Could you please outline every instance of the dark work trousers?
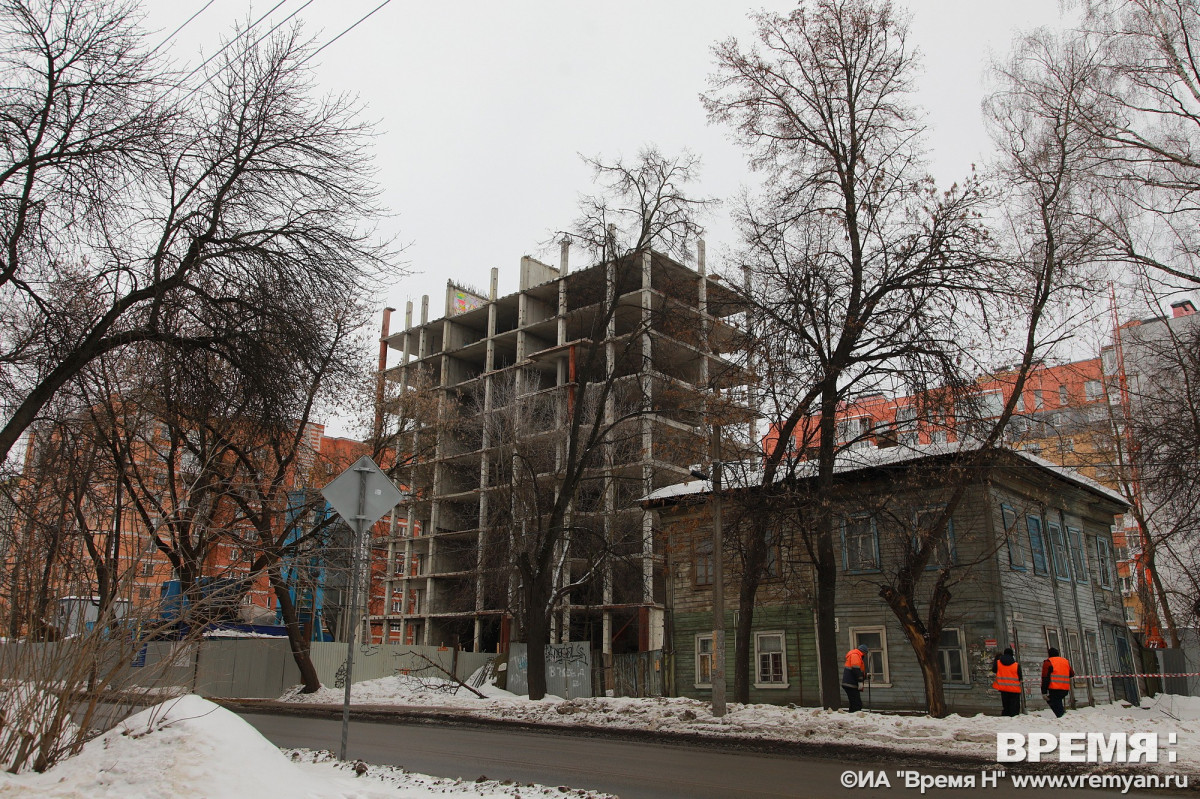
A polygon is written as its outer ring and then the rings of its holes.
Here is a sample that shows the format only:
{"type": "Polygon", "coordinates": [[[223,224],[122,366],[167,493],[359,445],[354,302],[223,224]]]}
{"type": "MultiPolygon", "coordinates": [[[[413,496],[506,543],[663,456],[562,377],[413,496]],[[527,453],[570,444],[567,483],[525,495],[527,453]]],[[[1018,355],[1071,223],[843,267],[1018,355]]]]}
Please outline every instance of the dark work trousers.
{"type": "Polygon", "coordinates": [[[843,685],[843,689],[847,695],[849,704],[847,709],[851,712],[857,712],[862,710],[861,691],[857,688],[853,688],[843,685]]]}
{"type": "Polygon", "coordinates": [[[1019,715],[1021,706],[1021,696],[1020,692],[1012,691],[1001,691],[1000,694],[1002,701],[1002,716],[1010,717],[1019,715]]]}
{"type": "Polygon", "coordinates": [[[1048,693],[1048,702],[1050,709],[1054,712],[1057,717],[1061,717],[1065,714],[1064,701],[1069,693],[1067,690],[1061,690],[1051,689],[1048,693]]]}

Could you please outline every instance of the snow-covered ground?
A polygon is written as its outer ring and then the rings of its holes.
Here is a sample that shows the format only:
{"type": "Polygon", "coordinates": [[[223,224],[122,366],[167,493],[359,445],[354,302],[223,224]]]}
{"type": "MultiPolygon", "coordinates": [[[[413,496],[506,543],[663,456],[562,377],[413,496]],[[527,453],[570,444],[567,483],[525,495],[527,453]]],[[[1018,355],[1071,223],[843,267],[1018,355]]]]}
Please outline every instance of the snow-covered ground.
{"type": "MultiPolygon", "coordinates": [[[[730,704],[724,718],[713,717],[707,703],[685,698],[594,698],[566,700],[552,696],[536,703],[486,684],[480,688],[482,699],[457,686],[434,679],[407,677],[386,677],[353,685],[352,704],[442,708],[473,717],[554,725],[647,730],[713,737],[813,743],[834,742],[894,750],[898,753],[944,755],[996,760],[997,733],[1156,733],[1164,753],[1175,752],[1175,763],[1161,756],[1158,771],[1200,775],[1200,698],[1160,695],[1136,707],[1123,703],[1071,710],[1060,720],[1045,708],[1014,718],[987,715],[951,716],[942,719],[874,713],[853,714],[808,707],[730,704]]],[[[285,693],[283,701],[340,705],[344,691],[325,688],[314,694],[285,693]]]]}
{"type": "Polygon", "coordinates": [[[185,696],[162,703],[127,719],[109,732],[88,742],[80,754],[62,761],[43,774],[28,773],[13,775],[0,772],[0,797],[118,799],[134,797],[232,799],[247,797],[288,797],[292,799],[414,799],[451,794],[501,798],[549,796],[599,798],[607,795],[584,791],[568,791],[554,787],[507,784],[494,781],[466,782],[406,773],[402,769],[337,761],[332,755],[301,750],[282,752],[234,713],[197,696],[185,696]]]}
{"type": "MultiPolygon", "coordinates": [[[[484,719],[678,733],[708,737],[815,743],[840,742],[894,751],[898,757],[935,754],[994,760],[997,732],[1156,733],[1164,751],[1176,753],[1175,761],[1141,767],[1176,774],[1200,775],[1200,698],[1160,696],[1137,707],[1119,704],[1071,711],[1061,720],[1043,709],[1013,720],[984,715],[940,719],[882,714],[852,714],[805,708],[731,704],[727,716],[714,718],[706,704],[690,699],[642,698],[546,699],[536,703],[485,684],[483,699],[443,681],[391,676],[354,685],[354,705],[428,708],[484,719]]],[[[247,796],[328,799],[412,799],[448,794],[505,798],[546,796],[599,798],[606,795],[561,787],[521,785],[494,781],[467,782],[411,774],[400,768],[339,761],[327,752],[278,749],[234,713],[197,696],[174,698],[136,715],[86,744],[80,754],[62,761],[44,774],[0,774],[0,797],[93,797],[100,799],[151,796],[172,799],[196,796],[224,799],[247,796]]],[[[342,690],[325,689],[313,695],[286,694],[284,701],[340,705],[342,690]]]]}

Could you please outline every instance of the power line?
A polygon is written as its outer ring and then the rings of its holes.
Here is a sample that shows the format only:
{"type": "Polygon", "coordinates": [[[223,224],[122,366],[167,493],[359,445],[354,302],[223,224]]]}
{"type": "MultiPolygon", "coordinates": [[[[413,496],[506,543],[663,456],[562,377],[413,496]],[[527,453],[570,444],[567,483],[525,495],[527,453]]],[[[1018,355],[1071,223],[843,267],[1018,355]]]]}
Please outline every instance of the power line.
{"type": "MultiPolygon", "coordinates": [[[[179,86],[201,70],[252,30],[267,17],[288,0],[280,0],[275,5],[231,39],[223,46],[182,78],[179,82],[179,86]]],[[[181,103],[208,83],[215,77],[216,72],[203,80],[184,95],[180,100],[181,103]]],[[[305,4],[291,14],[254,42],[256,44],[312,2],[312,0],[308,0],[305,4]]]]}
{"type": "Polygon", "coordinates": [[[169,42],[185,27],[198,16],[211,6],[215,0],[209,0],[206,4],[194,13],[148,53],[147,56],[152,55],[169,42]]]}
{"type": "Polygon", "coordinates": [[[379,5],[330,40],[312,53],[299,63],[302,65],[314,57],[326,48],[348,33],[360,24],[365,21],[385,6],[389,4],[392,0],[384,0],[379,5]]]}

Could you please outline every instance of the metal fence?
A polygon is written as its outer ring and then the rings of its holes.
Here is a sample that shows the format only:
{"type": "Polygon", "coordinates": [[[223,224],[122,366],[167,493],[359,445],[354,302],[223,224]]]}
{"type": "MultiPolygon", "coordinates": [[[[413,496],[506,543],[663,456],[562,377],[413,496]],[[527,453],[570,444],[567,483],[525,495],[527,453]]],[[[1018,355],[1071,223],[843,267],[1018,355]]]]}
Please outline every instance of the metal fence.
{"type": "MultiPolygon", "coordinates": [[[[547,694],[567,698],[584,698],[593,696],[591,688],[592,655],[588,641],[548,645],[545,650],[547,694]]],[[[507,690],[518,695],[528,694],[528,648],[525,643],[510,643],[507,661],[507,690]]]]}
{"type": "MultiPolygon", "coordinates": [[[[227,698],[276,698],[301,681],[286,640],[247,639],[243,640],[207,640],[201,643],[149,642],[123,663],[106,665],[103,670],[111,687],[174,687],[205,696],[227,698]]],[[[464,681],[495,656],[484,653],[459,652],[439,647],[391,645],[360,645],[355,654],[354,683],[401,674],[445,678],[449,673],[464,681]]],[[[30,662],[35,657],[48,666],[35,669],[39,679],[66,680],[72,663],[88,654],[74,651],[72,642],[0,644],[0,663],[30,662]]],[[[311,657],[323,687],[344,687],[345,643],[312,643],[311,657]]]]}

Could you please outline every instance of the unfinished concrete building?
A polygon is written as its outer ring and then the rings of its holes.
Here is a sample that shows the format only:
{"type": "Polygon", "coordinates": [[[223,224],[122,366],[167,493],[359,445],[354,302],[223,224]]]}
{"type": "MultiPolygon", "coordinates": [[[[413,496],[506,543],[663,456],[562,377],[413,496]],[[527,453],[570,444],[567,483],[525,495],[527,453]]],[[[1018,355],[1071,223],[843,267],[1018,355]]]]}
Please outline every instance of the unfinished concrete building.
{"type": "Polygon", "coordinates": [[[601,451],[589,454],[589,481],[572,496],[570,530],[559,549],[551,633],[553,641],[587,641],[604,654],[652,650],[662,647],[665,591],[663,546],[638,499],[657,488],[689,479],[691,465],[707,461],[708,432],[704,417],[714,389],[744,387],[747,375],[737,363],[739,310],[735,294],[705,269],[703,242],[698,245],[695,270],[655,251],[569,271],[565,241],[558,269],[528,257],[521,258],[519,291],[498,298],[496,268],[486,293],[448,285],[444,316],[430,320],[428,296],[422,298],[419,322],[414,324],[412,302],[406,309],[404,331],[383,336],[396,364],[383,370],[389,389],[385,407],[397,435],[396,450],[414,456],[397,477],[407,497],[396,516],[413,521],[394,530],[386,545],[383,614],[371,619],[386,641],[495,651],[521,635],[511,628],[517,577],[503,554],[515,531],[497,528],[497,510],[515,503],[513,455],[498,438],[507,435],[544,443],[545,456],[532,468],[549,476],[561,465],[571,411],[594,386],[608,380],[613,390],[601,409],[608,436],[601,451]],[[576,531],[590,532],[620,556],[596,558],[597,547],[576,531]],[[497,420],[519,400],[521,410],[507,432],[497,420]],[[600,373],[584,374],[588,362],[601,364],[600,373]],[[404,402],[405,396],[424,394],[424,402],[404,402]]]}

